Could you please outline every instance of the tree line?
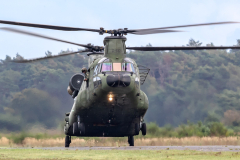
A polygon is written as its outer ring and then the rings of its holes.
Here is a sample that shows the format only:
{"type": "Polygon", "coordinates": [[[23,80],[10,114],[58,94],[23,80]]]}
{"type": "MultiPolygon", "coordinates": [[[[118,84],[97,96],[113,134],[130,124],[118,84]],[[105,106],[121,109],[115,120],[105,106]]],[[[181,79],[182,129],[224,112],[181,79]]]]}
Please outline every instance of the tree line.
{"type": "MultiPolygon", "coordinates": [[[[127,56],[134,59],[139,64],[146,66],[151,69],[149,74],[145,82],[141,87],[143,91],[147,94],[150,102],[148,111],[145,118],[146,122],[156,122],[159,126],[163,126],[167,124],[174,126],[185,124],[190,121],[195,123],[199,121],[206,122],[221,122],[229,126],[240,127],[240,50],[212,50],[186,51],[154,51],[150,52],[132,51],[127,54],[127,56]]],[[[26,64],[10,63],[9,60],[18,59],[24,59],[18,54],[12,58],[8,56],[3,60],[0,61],[0,123],[1,129],[15,131],[25,129],[34,125],[42,125],[47,128],[52,128],[56,127],[63,121],[65,112],[69,112],[72,106],[73,101],[66,91],[70,77],[74,74],[80,72],[82,67],[87,67],[87,63],[88,57],[84,54],[79,54],[26,64]]],[[[202,46],[201,42],[190,39],[186,46],[202,46]]],[[[50,56],[53,54],[48,51],[45,56],[50,56]]],[[[63,51],[59,53],[60,55],[69,51],[63,51]]],[[[236,45],[240,45],[240,40],[238,40],[236,45]]]]}

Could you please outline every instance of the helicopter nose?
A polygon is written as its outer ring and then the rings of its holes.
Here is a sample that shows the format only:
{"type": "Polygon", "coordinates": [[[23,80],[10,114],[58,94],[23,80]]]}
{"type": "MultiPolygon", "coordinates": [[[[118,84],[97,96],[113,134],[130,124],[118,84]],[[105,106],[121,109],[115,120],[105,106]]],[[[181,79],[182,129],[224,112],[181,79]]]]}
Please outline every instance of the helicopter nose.
{"type": "Polygon", "coordinates": [[[112,87],[126,87],[130,85],[131,81],[131,79],[129,75],[122,75],[118,74],[116,75],[108,75],[106,80],[108,85],[112,87]]]}

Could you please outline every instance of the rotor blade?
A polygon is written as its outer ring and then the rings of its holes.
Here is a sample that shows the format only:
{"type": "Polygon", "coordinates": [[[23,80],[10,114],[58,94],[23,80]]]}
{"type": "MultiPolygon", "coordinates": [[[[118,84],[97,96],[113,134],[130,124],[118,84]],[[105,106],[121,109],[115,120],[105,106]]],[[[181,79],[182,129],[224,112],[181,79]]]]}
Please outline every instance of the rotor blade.
{"type": "Polygon", "coordinates": [[[87,50],[82,50],[84,51],[80,51],[68,53],[61,54],[52,56],[42,57],[33,59],[29,59],[17,60],[13,60],[7,62],[22,63],[29,63],[38,61],[43,60],[54,58],[66,56],[75,54],[79,53],[88,52],[87,50]]]}
{"type": "Polygon", "coordinates": [[[177,32],[181,32],[183,31],[171,30],[142,30],[144,31],[130,32],[130,34],[143,35],[149,34],[162,33],[177,32]]]}
{"type": "Polygon", "coordinates": [[[104,52],[91,52],[87,54],[88,56],[93,55],[104,55],[104,52]]]}
{"type": "Polygon", "coordinates": [[[126,47],[126,49],[141,51],[154,51],[169,50],[206,50],[221,49],[240,49],[240,46],[192,46],[188,47],[182,46],[178,46],[180,47],[126,47]]]}
{"type": "Polygon", "coordinates": [[[80,44],[72,42],[59,39],[43,35],[37,34],[38,33],[29,32],[21,30],[10,28],[2,27],[4,28],[0,28],[0,30],[2,30],[11,32],[20,33],[18,34],[23,34],[36,37],[42,38],[50,40],[52,40],[65,43],[71,44],[83,47],[88,47],[88,45],[80,44]]]}
{"type": "Polygon", "coordinates": [[[8,21],[0,20],[0,23],[5,24],[15,25],[22,26],[33,27],[40,28],[51,29],[55,30],[70,31],[88,31],[97,32],[101,31],[99,29],[95,29],[81,28],[70,27],[58,26],[49,25],[39,24],[26,23],[20,22],[8,21]]]}
{"type": "Polygon", "coordinates": [[[175,26],[165,27],[155,28],[143,29],[139,29],[129,30],[128,29],[129,33],[142,31],[155,30],[168,29],[177,28],[190,27],[203,26],[214,25],[229,24],[240,23],[240,22],[229,21],[227,22],[223,22],[207,23],[197,24],[185,25],[175,26]]]}

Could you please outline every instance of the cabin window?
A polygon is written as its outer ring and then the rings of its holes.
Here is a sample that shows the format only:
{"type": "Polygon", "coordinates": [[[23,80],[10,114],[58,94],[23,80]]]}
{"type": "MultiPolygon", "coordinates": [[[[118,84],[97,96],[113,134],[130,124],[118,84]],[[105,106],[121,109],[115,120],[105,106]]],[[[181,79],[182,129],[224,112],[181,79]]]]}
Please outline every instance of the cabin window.
{"type": "Polygon", "coordinates": [[[112,63],[103,63],[102,66],[102,72],[108,71],[112,71],[112,63]]]}

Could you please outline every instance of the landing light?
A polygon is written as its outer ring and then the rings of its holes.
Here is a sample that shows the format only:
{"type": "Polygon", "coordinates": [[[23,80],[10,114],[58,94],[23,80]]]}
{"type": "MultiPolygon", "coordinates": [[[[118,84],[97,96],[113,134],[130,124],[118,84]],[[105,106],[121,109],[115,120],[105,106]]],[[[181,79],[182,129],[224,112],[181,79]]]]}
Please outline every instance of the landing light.
{"type": "Polygon", "coordinates": [[[111,97],[110,96],[109,101],[112,101],[114,99],[111,97]]]}

